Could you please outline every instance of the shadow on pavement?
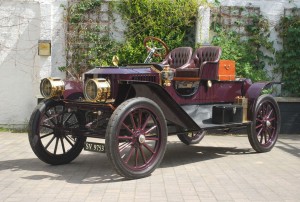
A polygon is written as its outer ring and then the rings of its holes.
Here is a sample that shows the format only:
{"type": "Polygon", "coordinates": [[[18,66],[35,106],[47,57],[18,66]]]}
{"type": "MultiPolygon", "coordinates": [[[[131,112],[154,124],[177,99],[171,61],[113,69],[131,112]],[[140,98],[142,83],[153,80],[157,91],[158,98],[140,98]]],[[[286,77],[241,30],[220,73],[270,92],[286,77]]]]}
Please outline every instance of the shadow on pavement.
{"type": "Polygon", "coordinates": [[[296,135],[290,135],[280,134],[279,139],[278,137],[277,143],[275,146],[275,147],[284,151],[299,158],[300,156],[300,142],[299,144],[300,139],[300,135],[294,134],[296,135]]]}
{"type": "MultiPolygon", "coordinates": [[[[117,174],[111,165],[105,154],[97,153],[90,153],[84,152],[70,164],[55,166],[49,165],[44,163],[37,158],[23,159],[0,161],[0,171],[9,170],[12,172],[25,171],[31,171],[29,172],[25,172],[20,177],[24,179],[35,180],[63,180],[69,183],[81,184],[107,183],[126,180],[117,174]]],[[[229,155],[245,155],[255,153],[250,148],[244,149],[239,149],[235,147],[211,147],[201,146],[201,143],[194,146],[187,146],[178,141],[168,142],[168,146],[163,160],[160,166],[161,168],[181,166],[182,165],[225,157],[229,155]]]]}

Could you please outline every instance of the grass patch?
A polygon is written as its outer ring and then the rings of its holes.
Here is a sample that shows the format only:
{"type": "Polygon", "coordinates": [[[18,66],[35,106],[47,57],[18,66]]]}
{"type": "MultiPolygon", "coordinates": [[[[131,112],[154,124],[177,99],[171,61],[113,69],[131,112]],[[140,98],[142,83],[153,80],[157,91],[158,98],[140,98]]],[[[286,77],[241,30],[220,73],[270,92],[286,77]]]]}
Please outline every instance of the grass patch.
{"type": "Polygon", "coordinates": [[[28,129],[26,125],[26,128],[25,126],[23,127],[14,128],[4,127],[0,127],[0,132],[4,132],[19,133],[27,133],[28,129]]]}
{"type": "Polygon", "coordinates": [[[10,132],[10,129],[6,128],[0,127],[0,132],[10,132]]]}

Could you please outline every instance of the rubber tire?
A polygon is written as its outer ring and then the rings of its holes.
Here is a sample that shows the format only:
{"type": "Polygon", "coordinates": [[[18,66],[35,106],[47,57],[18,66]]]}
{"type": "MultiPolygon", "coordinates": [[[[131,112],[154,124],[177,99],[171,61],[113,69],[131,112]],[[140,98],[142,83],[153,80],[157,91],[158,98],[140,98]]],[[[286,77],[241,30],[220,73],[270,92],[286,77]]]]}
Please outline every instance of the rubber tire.
{"type": "Polygon", "coordinates": [[[46,100],[43,100],[34,110],[31,116],[29,124],[28,136],[31,148],[37,157],[44,162],[53,165],[57,165],[66,164],[74,160],[81,152],[84,146],[84,142],[86,141],[86,137],[82,136],[78,136],[74,145],[71,149],[64,154],[56,155],[53,154],[49,152],[45,149],[40,137],[39,124],[42,117],[46,112],[49,109],[56,106],[60,105],[64,105],[62,101],[57,101],[50,99],[46,100]]]}
{"type": "Polygon", "coordinates": [[[255,106],[254,111],[252,115],[252,124],[251,124],[247,127],[248,139],[253,149],[257,152],[261,153],[270,151],[274,146],[275,145],[278,138],[279,130],[280,132],[281,120],[280,111],[277,103],[272,96],[268,95],[261,95],[257,100],[255,106]],[[267,103],[273,107],[275,114],[275,116],[274,116],[276,120],[272,122],[270,122],[275,129],[275,131],[272,136],[271,138],[271,142],[269,144],[265,145],[261,144],[258,138],[258,135],[256,131],[257,123],[256,118],[257,120],[259,110],[262,105],[267,104],[267,103]]]}
{"type": "Polygon", "coordinates": [[[204,137],[206,133],[206,131],[202,131],[203,132],[201,132],[200,131],[196,133],[200,133],[202,134],[196,134],[198,135],[192,138],[189,137],[187,133],[177,134],[178,137],[181,142],[187,145],[189,145],[198,144],[204,137]]]}
{"type": "Polygon", "coordinates": [[[149,176],[154,170],[158,167],[162,160],[166,150],[167,140],[167,127],[165,118],[163,112],[157,104],[151,100],[147,98],[137,97],[138,98],[133,98],[126,101],[121,104],[117,108],[113,113],[109,121],[106,133],[105,144],[107,156],[111,162],[117,173],[124,177],[128,179],[137,179],[149,176]],[[141,170],[135,170],[128,168],[122,160],[120,155],[119,148],[118,134],[120,130],[120,126],[123,122],[123,121],[130,112],[141,108],[145,108],[150,110],[154,115],[160,126],[160,145],[157,152],[156,156],[146,168],[141,170]]]}

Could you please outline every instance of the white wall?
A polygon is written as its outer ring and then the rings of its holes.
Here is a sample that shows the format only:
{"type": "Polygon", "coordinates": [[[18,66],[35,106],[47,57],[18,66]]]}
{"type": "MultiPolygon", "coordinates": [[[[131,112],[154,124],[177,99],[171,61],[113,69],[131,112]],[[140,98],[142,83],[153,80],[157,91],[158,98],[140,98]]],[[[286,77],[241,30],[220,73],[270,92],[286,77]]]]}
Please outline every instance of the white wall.
{"type": "MultiPolygon", "coordinates": [[[[37,101],[37,95],[39,95],[39,85],[40,79],[49,76],[57,76],[64,77],[64,74],[59,71],[57,67],[65,65],[65,58],[63,12],[61,5],[66,5],[68,0],[0,0],[0,100],[0,126],[4,125],[12,127],[27,124],[31,113],[36,105],[37,101]],[[39,40],[51,40],[52,44],[52,56],[38,56],[37,46],[39,40]]],[[[220,0],[221,4],[225,6],[245,6],[250,3],[254,6],[259,6],[263,15],[269,19],[271,26],[272,34],[271,39],[275,41],[277,36],[274,30],[275,25],[283,14],[284,8],[290,8],[295,6],[300,7],[300,0],[295,0],[291,3],[287,0],[220,0]]],[[[200,23],[198,31],[202,36],[198,35],[197,42],[207,42],[208,32],[208,11],[206,10],[204,14],[203,24],[200,23]]],[[[118,18],[120,33],[115,33],[114,37],[119,38],[122,36],[122,21],[118,18]]],[[[281,49],[280,45],[276,44],[276,49],[281,49]]]]}
{"type": "Polygon", "coordinates": [[[64,0],[34,0],[2,0],[0,3],[0,100],[0,126],[3,125],[10,127],[20,126],[26,124],[29,120],[30,115],[36,105],[37,101],[36,97],[39,93],[39,85],[40,79],[46,76],[65,76],[56,69],[59,66],[65,65],[64,52],[63,9],[59,6],[67,2],[64,0]],[[38,40],[52,40],[52,56],[38,56],[38,40]]]}

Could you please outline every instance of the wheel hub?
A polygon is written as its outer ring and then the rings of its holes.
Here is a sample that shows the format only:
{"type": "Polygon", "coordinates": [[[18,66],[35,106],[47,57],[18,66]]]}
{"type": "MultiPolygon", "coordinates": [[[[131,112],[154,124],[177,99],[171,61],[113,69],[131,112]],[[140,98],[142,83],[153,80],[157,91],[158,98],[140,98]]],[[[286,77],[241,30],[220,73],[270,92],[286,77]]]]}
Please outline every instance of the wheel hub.
{"type": "Polygon", "coordinates": [[[54,133],[55,137],[60,137],[64,136],[65,132],[63,127],[62,126],[58,126],[54,128],[54,133]]]}
{"type": "Polygon", "coordinates": [[[271,126],[271,122],[267,120],[266,123],[266,127],[270,127],[271,126]]]}
{"type": "Polygon", "coordinates": [[[145,141],[146,140],[145,135],[140,135],[138,139],[139,141],[139,143],[143,144],[145,141]]]}

